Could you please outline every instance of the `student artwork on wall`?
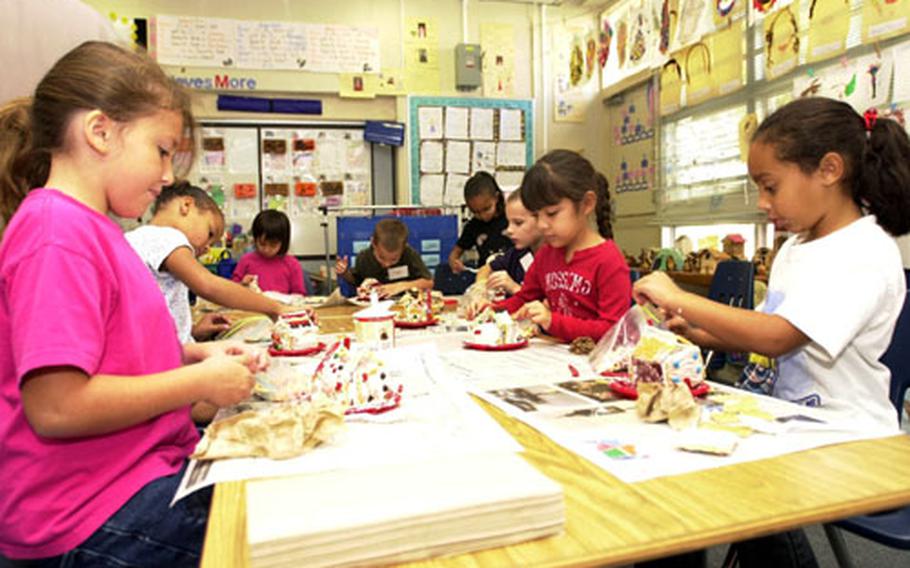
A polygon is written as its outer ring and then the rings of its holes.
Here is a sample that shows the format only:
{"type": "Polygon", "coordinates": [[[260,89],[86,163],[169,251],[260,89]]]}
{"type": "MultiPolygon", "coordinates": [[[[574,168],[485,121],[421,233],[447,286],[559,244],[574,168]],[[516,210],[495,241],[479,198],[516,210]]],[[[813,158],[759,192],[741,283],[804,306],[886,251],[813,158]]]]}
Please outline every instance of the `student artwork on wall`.
{"type": "Polygon", "coordinates": [[[862,42],[869,43],[893,37],[910,31],[910,0],[864,0],[862,8],[862,42]]]}
{"type": "Polygon", "coordinates": [[[619,112],[619,123],[614,127],[613,138],[614,144],[622,146],[653,138],[655,131],[656,94],[653,81],[646,84],[645,105],[637,104],[638,100],[623,104],[619,112]]]}
{"type": "Polygon", "coordinates": [[[514,95],[515,67],[515,44],[514,27],[510,24],[506,24],[483,22],[481,26],[481,44],[483,55],[482,72],[483,92],[486,97],[508,98],[514,95]]]}
{"type": "Polygon", "coordinates": [[[889,103],[889,89],[895,69],[894,50],[888,50],[879,55],[875,53],[852,59],[844,59],[831,65],[817,69],[811,68],[803,75],[795,78],[793,82],[793,97],[808,96],[823,96],[847,102],[860,113],[873,106],[882,106],[889,103]]]}
{"type": "Polygon", "coordinates": [[[744,87],[745,35],[746,19],[740,19],[731,23],[727,28],[710,35],[706,40],[712,55],[712,65],[711,76],[714,92],[718,95],[725,95],[744,87]]]}
{"type": "Polygon", "coordinates": [[[813,62],[837,56],[843,53],[846,49],[846,40],[850,25],[850,7],[849,0],[810,0],[808,11],[808,41],[807,62],[813,62]]]}
{"type": "Polygon", "coordinates": [[[404,42],[404,54],[406,81],[410,92],[424,94],[437,94],[440,90],[440,55],[438,25],[434,18],[424,17],[409,17],[407,21],[404,42]]]}
{"type": "Polygon", "coordinates": [[[714,82],[712,78],[712,53],[706,42],[698,41],[687,48],[684,59],[684,66],[686,85],[686,105],[693,105],[704,101],[714,96],[714,82]]]}
{"type": "Polygon", "coordinates": [[[599,67],[596,63],[596,34],[595,21],[590,18],[578,18],[555,26],[552,35],[552,48],[550,52],[550,63],[555,83],[554,94],[554,121],[577,122],[583,121],[589,104],[596,94],[599,85],[598,76],[599,67]],[[590,53],[590,59],[586,59],[590,53]]]}
{"type": "Polygon", "coordinates": [[[321,229],[317,220],[323,216],[318,207],[325,205],[359,206],[372,204],[372,173],[369,143],[364,140],[362,127],[302,124],[258,125],[227,125],[213,121],[202,125],[198,151],[204,158],[197,161],[188,178],[208,191],[223,210],[228,225],[236,223],[245,231],[250,229],[252,220],[261,209],[277,209],[286,213],[292,220],[292,254],[320,254],[324,248],[321,229]]]}
{"type": "MultiPolygon", "coordinates": [[[[600,14],[600,25],[603,30],[608,26],[616,32],[611,37],[613,44],[608,50],[609,54],[602,72],[601,87],[605,88],[615,84],[630,76],[652,68],[660,58],[661,30],[661,16],[653,10],[657,5],[651,0],[625,0],[600,14]]],[[[670,9],[667,3],[668,14],[670,9]]]]}
{"type": "Polygon", "coordinates": [[[494,175],[504,191],[516,188],[533,155],[532,102],[524,100],[434,97],[409,97],[410,172],[412,204],[458,206],[463,204],[463,186],[469,177],[479,171],[486,171],[494,175]]]}
{"type": "Polygon", "coordinates": [[[782,6],[774,12],[766,16],[763,21],[763,29],[766,77],[771,78],[778,77],[792,70],[798,63],[800,40],[800,30],[797,15],[798,5],[792,5],[782,6]]]}
{"type": "Polygon", "coordinates": [[[662,67],[659,74],[660,106],[660,113],[662,116],[675,112],[681,108],[682,104],[682,99],[683,77],[682,67],[678,60],[681,53],[678,53],[671,56],[662,67]]]}
{"type": "Polygon", "coordinates": [[[715,29],[721,29],[744,17],[746,13],[746,0],[712,0],[713,8],[712,14],[715,29]]]}

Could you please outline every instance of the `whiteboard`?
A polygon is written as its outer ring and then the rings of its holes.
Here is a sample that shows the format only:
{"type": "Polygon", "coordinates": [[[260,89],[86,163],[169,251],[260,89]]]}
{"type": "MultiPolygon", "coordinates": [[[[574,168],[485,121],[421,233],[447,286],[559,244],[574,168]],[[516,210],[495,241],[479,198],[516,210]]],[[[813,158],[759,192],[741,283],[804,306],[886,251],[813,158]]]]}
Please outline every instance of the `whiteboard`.
{"type": "Polygon", "coordinates": [[[322,73],[378,73],[380,69],[380,40],[378,27],[368,27],[276,21],[259,21],[183,16],[159,15],[155,20],[154,44],[151,49],[160,64],[222,68],[307,71],[322,73]]]}

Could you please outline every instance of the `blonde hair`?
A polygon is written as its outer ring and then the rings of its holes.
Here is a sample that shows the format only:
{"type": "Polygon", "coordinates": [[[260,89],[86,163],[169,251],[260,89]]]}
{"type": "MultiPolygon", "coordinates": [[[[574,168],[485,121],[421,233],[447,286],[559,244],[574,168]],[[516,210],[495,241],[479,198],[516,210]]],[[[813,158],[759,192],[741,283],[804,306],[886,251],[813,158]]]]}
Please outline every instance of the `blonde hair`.
{"type": "Polygon", "coordinates": [[[77,111],[98,109],[117,122],[126,123],[162,110],[176,111],[182,115],[187,136],[193,137],[193,122],[189,94],[172,79],[146,54],[128,50],[110,43],[91,41],[79,45],[59,59],[38,84],[32,99],[17,99],[0,108],[0,214],[4,223],[8,221],[28,191],[45,183],[49,174],[51,153],[66,146],[65,134],[71,118],[77,111]]]}

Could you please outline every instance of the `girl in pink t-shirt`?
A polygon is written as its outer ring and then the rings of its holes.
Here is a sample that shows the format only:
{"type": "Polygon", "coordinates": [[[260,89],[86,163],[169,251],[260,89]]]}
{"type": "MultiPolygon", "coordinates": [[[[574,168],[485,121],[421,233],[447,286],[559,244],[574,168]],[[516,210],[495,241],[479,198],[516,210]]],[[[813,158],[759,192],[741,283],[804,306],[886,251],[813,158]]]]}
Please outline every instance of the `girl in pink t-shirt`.
{"type": "Polygon", "coordinates": [[[274,291],[286,294],[306,294],[303,272],[299,262],[292,256],[287,255],[289,246],[291,229],[288,217],[282,212],[275,210],[265,210],[256,215],[252,225],[252,233],[256,250],[243,256],[239,262],[232,276],[233,281],[247,285],[256,282],[262,291],[274,291]]]}
{"type": "Polygon", "coordinates": [[[21,99],[0,107],[0,204],[6,225],[0,252],[0,488],[0,559],[46,559],[47,565],[185,565],[198,563],[207,519],[207,494],[167,507],[198,436],[189,414],[195,404],[232,405],[248,397],[254,384],[252,373],[259,367],[256,357],[245,349],[217,343],[181,347],[162,295],[148,272],[108,213],[134,218],[142,214],[165,185],[173,181],[172,159],[191,124],[189,96],[148,57],[104,42],[87,42],[66,53],[38,84],[33,100],[21,99]]]}
{"type": "Polygon", "coordinates": [[[610,218],[611,210],[607,181],[582,155],[566,150],[554,150],[541,157],[524,175],[520,190],[522,204],[536,215],[538,229],[542,232],[545,243],[537,252],[518,293],[496,306],[515,313],[517,319],[529,319],[553,336],[564,341],[571,341],[578,337],[587,336],[597,340],[628,310],[631,299],[631,281],[625,259],[613,240],[610,218]],[[592,216],[596,219],[596,229],[589,223],[592,216]]]}

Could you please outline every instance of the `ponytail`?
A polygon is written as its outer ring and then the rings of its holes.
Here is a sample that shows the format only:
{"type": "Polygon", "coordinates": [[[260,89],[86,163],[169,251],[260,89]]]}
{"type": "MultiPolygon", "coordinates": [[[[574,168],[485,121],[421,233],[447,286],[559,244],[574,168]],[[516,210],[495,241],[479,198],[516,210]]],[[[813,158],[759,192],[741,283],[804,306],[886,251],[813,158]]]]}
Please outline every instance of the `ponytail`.
{"type": "Polygon", "coordinates": [[[33,139],[30,118],[31,98],[18,98],[10,101],[0,107],[0,226],[5,227],[30,189],[43,185],[48,176],[50,164],[49,156],[45,153],[36,152],[32,145],[33,139]]]}
{"type": "Polygon", "coordinates": [[[601,236],[607,239],[613,239],[612,222],[612,205],[610,199],[608,182],[604,175],[596,171],[597,192],[596,190],[597,199],[595,211],[598,230],[601,236]]]}
{"type": "Polygon", "coordinates": [[[876,216],[877,222],[889,233],[894,236],[899,236],[910,232],[910,139],[905,131],[897,121],[883,118],[872,118],[867,140],[863,149],[861,165],[855,189],[855,198],[860,205],[876,216]]]}

